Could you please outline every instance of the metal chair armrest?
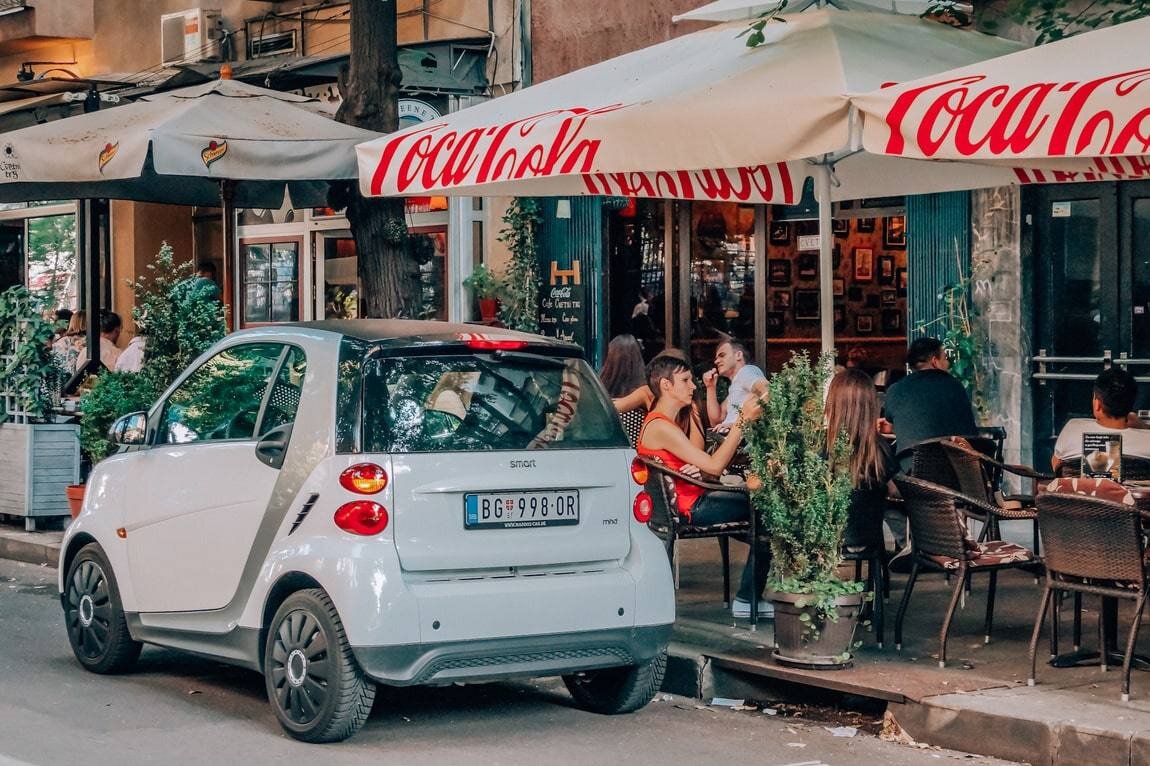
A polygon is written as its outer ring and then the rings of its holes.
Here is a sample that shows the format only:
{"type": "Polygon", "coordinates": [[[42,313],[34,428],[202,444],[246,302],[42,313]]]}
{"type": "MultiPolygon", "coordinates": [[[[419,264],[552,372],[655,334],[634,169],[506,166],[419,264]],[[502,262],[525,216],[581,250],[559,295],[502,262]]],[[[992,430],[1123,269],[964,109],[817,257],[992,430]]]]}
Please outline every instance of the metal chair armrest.
{"type": "Polygon", "coordinates": [[[694,477],[673,469],[656,459],[640,456],[639,460],[651,469],[672,477],[679,481],[694,485],[708,491],[722,491],[748,493],[746,486],[731,486],[694,477]]]}

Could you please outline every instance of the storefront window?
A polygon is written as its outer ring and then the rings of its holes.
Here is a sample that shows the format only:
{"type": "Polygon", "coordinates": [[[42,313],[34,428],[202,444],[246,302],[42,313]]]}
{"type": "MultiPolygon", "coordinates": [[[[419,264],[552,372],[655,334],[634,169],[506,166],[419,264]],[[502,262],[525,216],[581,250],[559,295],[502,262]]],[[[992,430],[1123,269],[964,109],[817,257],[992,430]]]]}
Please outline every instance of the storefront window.
{"type": "Polygon", "coordinates": [[[607,259],[611,294],[607,307],[611,336],[630,332],[637,338],[643,350],[644,357],[648,360],[664,348],[665,314],[665,286],[664,226],[666,202],[662,200],[632,200],[611,212],[609,219],[609,250],[607,259]]]}
{"type": "Polygon", "coordinates": [[[275,243],[246,244],[244,250],[245,296],[244,323],[279,322],[299,320],[299,242],[280,242],[275,243]]]}
{"type": "Polygon", "coordinates": [[[755,302],[754,298],[755,262],[754,232],[755,207],[732,203],[694,203],[691,208],[690,313],[691,355],[696,364],[705,364],[713,358],[718,345],[728,337],[736,339],[749,349],[754,349],[755,329],[755,302]]]}
{"type": "Polygon", "coordinates": [[[412,233],[412,249],[420,263],[421,301],[419,317],[423,319],[447,320],[447,309],[445,295],[447,252],[447,230],[419,231],[412,233]]]}
{"type": "Polygon", "coordinates": [[[354,319],[359,317],[357,268],[358,264],[354,239],[350,237],[329,237],[323,238],[324,280],[324,319],[354,319]]]}
{"type": "MultiPolygon", "coordinates": [[[[73,306],[76,302],[76,236],[75,215],[62,215],[27,219],[27,268],[29,288],[34,292],[44,296],[50,306],[61,308],[73,306]]],[[[6,246],[14,245],[15,241],[10,236],[2,243],[6,246]]]]}

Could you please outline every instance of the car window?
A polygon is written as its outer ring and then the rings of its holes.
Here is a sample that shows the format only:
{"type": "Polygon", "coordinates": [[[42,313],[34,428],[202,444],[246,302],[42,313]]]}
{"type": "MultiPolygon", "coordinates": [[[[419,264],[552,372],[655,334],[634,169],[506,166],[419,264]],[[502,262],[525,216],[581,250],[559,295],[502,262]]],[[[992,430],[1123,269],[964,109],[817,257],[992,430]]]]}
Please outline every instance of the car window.
{"type": "Polygon", "coordinates": [[[286,424],[294,422],[301,396],[304,378],[306,373],[306,362],[302,349],[288,346],[274,383],[271,387],[264,413],[259,429],[259,434],[261,438],[273,429],[286,424]]]}
{"type": "Polygon", "coordinates": [[[628,443],[611,402],[590,368],[581,359],[556,359],[526,354],[438,356],[434,357],[386,358],[367,364],[364,382],[364,446],[367,451],[406,452],[599,448],[627,447],[628,443]]]}
{"type": "Polygon", "coordinates": [[[278,367],[284,347],[279,344],[260,343],[231,347],[212,357],[197,369],[172,392],[165,403],[158,435],[158,443],[179,443],[231,439],[252,439],[265,392],[278,367]]]}

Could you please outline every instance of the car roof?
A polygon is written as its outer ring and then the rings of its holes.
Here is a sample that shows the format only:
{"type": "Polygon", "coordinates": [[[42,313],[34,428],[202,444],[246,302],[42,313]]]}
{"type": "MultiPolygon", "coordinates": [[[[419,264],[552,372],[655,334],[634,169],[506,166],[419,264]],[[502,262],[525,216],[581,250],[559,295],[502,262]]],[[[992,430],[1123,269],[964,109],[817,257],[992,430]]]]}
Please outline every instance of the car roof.
{"type": "Polygon", "coordinates": [[[484,325],[463,323],[453,323],[434,320],[379,319],[345,319],[276,324],[276,330],[289,330],[293,328],[331,332],[350,338],[393,348],[420,345],[458,345],[471,338],[508,339],[523,340],[535,347],[541,347],[581,355],[583,350],[577,345],[552,338],[484,325]]]}

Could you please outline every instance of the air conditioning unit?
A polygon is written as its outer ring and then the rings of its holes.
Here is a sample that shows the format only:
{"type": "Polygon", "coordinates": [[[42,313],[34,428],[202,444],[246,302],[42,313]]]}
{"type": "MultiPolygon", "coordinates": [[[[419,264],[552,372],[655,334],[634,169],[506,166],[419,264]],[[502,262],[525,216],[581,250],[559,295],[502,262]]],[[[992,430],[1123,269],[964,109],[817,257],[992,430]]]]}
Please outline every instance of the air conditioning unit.
{"type": "Polygon", "coordinates": [[[223,36],[223,22],[220,9],[207,9],[195,8],[189,10],[161,15],[161,57],[163,65],[168,66],[176,64],[212,61],[219,61],[221,57],[221,43],[223,36]]]}

